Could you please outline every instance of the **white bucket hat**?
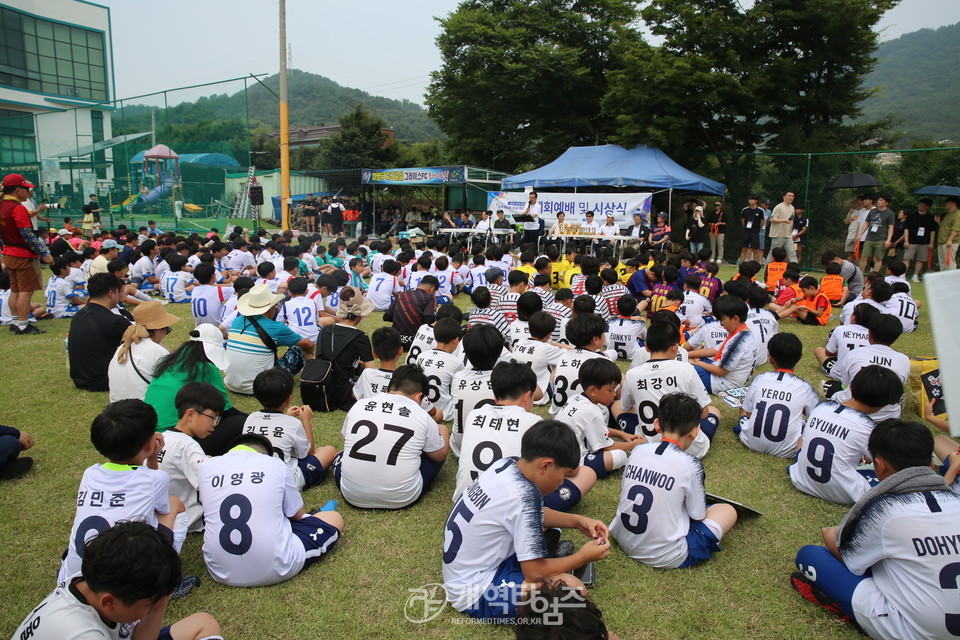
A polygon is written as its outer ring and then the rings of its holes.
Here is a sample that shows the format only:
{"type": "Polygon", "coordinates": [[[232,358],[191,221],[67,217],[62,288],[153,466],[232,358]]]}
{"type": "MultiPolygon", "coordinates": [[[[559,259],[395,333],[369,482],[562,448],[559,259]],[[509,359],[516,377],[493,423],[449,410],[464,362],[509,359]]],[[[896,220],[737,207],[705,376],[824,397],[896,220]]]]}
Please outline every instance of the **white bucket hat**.
{"type": "Polygon", "coordinates": [[[207,323],[203,323],[190,332],[191,336],[190,340],[201,342],[206,356],[220,370],[226,370],[229,362],[229,357],[224,347],[224,341],[223,334],[217,326],[207,323]]]}
{"type": "Polygon", "coordinates": [[[263,315],[277,304],[285,299],[282,294],[273,294],[267,284],[259,284],[248,290],[250,291],[240,298],[237,304],[237,310],[240,315],[247,316],[263,315]]]}

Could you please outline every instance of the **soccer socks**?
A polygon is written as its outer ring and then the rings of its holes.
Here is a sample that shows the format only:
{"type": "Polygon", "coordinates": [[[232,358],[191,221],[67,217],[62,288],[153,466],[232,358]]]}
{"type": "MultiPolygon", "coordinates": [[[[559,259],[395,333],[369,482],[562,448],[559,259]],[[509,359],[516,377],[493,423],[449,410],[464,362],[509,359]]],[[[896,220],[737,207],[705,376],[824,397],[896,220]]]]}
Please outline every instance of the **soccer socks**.
{"type": "Polygon", "coordinates": [[[135,298],[142,301],[150,301],[152,298],[141,290],[137,290],[133,296],[135,298]]]}
{"type": "Polygon", "coordinates": [[[177,515],[174,522],[172,543],[179,556],[186,538],[189,524],[188,515],[184,512],[177,515]]]}
{"type": "Polygon", "coordinates": [[[628,459],[628,455],[626,451],[617,449],[614,449],[609,451],[612,458],[612,470],[618,470],[622,468],[626,465],[628,459]]]}

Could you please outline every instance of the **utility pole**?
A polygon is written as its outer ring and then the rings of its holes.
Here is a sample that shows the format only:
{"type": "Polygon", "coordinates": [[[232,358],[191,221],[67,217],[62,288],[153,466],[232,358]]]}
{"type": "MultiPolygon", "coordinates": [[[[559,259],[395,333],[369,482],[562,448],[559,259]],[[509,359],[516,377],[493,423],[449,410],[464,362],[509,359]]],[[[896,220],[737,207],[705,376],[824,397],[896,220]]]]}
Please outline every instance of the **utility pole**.
{"type": "Polygon", "coordinates": [[[290,201],[291,197],[290,188],[289,143],[287,76],[287,48],[286,29],[285,0],[279,0],[279,52],[280,56],[279,81],[280,98],[279,103],[280,131],[281,197],[281,223],[283,231],[290,230],[290,201]]]}

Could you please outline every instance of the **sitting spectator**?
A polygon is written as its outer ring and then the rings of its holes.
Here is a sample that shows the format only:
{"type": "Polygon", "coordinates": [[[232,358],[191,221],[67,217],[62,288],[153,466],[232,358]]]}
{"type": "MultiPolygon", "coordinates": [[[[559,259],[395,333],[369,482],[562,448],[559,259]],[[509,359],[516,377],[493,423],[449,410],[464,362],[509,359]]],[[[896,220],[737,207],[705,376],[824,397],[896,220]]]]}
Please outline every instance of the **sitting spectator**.
{"type": "Polygon", "coordinates": [[[160,360],[170,353],[161,343],[170,332],[173,324],[179,321],[179,317],[166,312],[162,303],[158,301],[148,301],[136,306],[132,313],[135,323],[126,328],[121,343],[109,364],[108,373],[111,402],[129,398],[143,399],[160,360]]]}
{"type": "Polygon", "coordinates": [[[73,317],[70,324],[68,348],[70,375],[77,389],[91,391],[109,391],[108,371],[110,362],[130,323],[124,318],[112,312],[120,300],[123,283],[115,276],[108,273],[101,273],[90,277],[87,285],[90,296],[88,303],[73,317]]]}
{"type": "Polygon", "coordinates": [[[373,304],[362,296],[358,290],[352,287],[344,287],[341,292],[337,313],[338,323],[325,329],[320,334],[317,351],[318,357],[324,358],[332,363],[329,380],[327,384],[327,397],[332,409],[348,410],[354,405],[353,388],[360,367],[371,368],[375,366],[369,336],[357,327],[363,319],[373,311],[373,304]]]}
{"type": "Polygon", "coordinates": [[[35,444],[31,435],[15,428],[0,424],[0,480],[13,480],[26,474],[32,468],[33,459],[29,457],[18,457],[21,452],[30,448],[35,444]]]}

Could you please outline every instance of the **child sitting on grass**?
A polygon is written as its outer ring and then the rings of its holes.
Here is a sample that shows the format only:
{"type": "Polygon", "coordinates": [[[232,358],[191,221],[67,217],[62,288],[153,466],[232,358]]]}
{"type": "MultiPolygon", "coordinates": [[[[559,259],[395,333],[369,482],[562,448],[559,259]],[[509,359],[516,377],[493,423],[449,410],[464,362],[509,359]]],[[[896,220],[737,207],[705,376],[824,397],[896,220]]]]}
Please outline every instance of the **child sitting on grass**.
{"type": "Polygon", "coordinates": [[[807,275],[800,280],[799,284],[803,297],[798,297],[786,305],[778,314],[781,319],[795,314],[801,324],[820,326],[826,325],[832,315],[832,305],[826,296],[820,291],[817,279],[807,275]]]}
{"type": "Polygon", "coordinates": [[[606,335],[607,323],[597,315],[589,313],[572,317],[566,328],[566,337],[574,348],[563,353],[556,367],[553,380],[553,394],[550,415],[557,416],[568,401],[580,391],[579,370],[583,363],[592,358],[608,358],[603,350],[606,344],[606,335]]]}
{"type": "Polygon", "coordinates": [[[244,423],[243,432],[263,435],[272,442],[274,455],[284,461],[293,474],[298,488],[302,490],[321,484],[326,476],[326,470],[330,467],[337,452],[333,446],[315,446],[312,423],[313,412],[309,405],[291,406],[294,392],[294,379],[288,370],[277,367],[258,373],[253,383],[253,394],[264,409],[249,414],[244,423]]]}
{"type": "Polygon", "coordinates": [[[714,314],[728,334],[724,341],[712,356],[712,359],[691,358],[690,363],[695,365],[707,391],[714,393],[744,386],[752,374],[756,363],[757,343],[756,338],[745,323],[748,314],[746,302],[734,296],[725,295],[718,298],[713,308],[714,314]]]}
{"type": "Polygon", "coordinates": [[[820,286],[821,292],[825,295],[832,305],[842,307],[846,302],[849,296],[849,289],[845,279],[840,275],[841,265],[835,262],[831,262],[824,266],[826,274],[820,281],[820,286]]]}
{"type": "Polygon", "coordinates": [[[656,428],[663,441],[644,443],[633,449],[622,475],[622,489],[616,515],[610,526],[610,533],[627,555],[636,560],[657,568],[687,568],[703,562],[720,549],[719,541],[736,524],[737,514],[731,505],[719,504],[707,507],[702,463],[686,451],[697,437],[701,413],[700,405],[693,397],[683,393],[670,393],[661,398],[656,428]]]}

